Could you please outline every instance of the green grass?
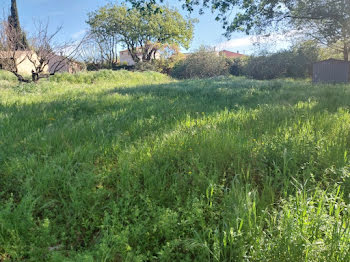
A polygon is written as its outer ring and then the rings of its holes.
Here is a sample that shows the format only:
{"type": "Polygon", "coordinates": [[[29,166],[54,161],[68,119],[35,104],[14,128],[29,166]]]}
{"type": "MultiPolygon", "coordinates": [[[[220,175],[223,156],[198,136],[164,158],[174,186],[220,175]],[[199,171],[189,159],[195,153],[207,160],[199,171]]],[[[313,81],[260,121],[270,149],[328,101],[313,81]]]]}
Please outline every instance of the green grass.
{"type": "Polygon", "coordinates": [[[290,80],[262,81],[222,77],[205,80],[174,81],[158,73],[141,73],[101,71],[74,75],[57,75],[36,85],[16,83],[13,78],[0,76],[0,115],[0,260],[7,261],[350,261],[350,216],[349,212],[350,174],[350,85],[313,85],[307,82],[290,80]]]}

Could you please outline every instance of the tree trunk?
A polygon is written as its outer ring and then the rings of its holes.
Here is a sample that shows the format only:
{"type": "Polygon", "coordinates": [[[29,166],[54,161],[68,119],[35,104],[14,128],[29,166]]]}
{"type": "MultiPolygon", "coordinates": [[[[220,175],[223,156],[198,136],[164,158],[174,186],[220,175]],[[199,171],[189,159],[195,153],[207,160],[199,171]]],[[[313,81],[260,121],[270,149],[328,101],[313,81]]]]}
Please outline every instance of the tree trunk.
{"type": "Polygon", "coordinates": [[[132,48],[134,47],[129,48],[128,46],[128,50],[134,62],[137,63],[141,60],[140,59],[138,56],[137,52],[137,48],[132,48]]]}
{"type": "Polygon", "coordinates": [[[348,43],[344,43],[343,53],[344,57],[344,61],[349,61],[349,48],[347,44],[348,43]]]}
{"type": "Polygon", "coordinates": [[[21,82],[29,83],[30,81],[26,79],[23,78],[23,76],[15,72],[11,71],[9,72],[11,72],[16,76],[18,81],[21,82]]]}

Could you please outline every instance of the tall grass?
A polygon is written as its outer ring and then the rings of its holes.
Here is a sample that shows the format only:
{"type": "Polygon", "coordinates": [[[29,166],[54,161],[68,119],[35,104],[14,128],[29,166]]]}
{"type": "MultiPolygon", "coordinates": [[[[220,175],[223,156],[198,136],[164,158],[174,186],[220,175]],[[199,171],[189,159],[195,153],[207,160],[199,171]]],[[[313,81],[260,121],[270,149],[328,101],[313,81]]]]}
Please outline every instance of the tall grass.
{"type": "Polygon", "coordinates": [[[19,85],[14,82],[0,90],[0,260],[9,261],[346,261],[350,260],[349,204],[350,182],[349,174],[350,120],[350,87],[346,85],[325,85],[315,86],[307,82],[286,80],[260,81],[221,77],[203,80],[174,81],[160,74],[103,71],[76,75],[58,75],[37,85],[19,85]]]}

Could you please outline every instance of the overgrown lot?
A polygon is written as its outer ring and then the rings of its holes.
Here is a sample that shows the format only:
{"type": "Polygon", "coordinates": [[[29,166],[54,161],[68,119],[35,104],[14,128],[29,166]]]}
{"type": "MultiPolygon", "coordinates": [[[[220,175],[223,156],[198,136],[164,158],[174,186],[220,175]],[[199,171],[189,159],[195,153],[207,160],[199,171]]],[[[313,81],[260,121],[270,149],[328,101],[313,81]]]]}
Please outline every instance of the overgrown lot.
{"type": "Polygon", "coordinates": [[[308,82],[282,80],[274,81],[255,81],[242,78],[216,78],[205,80],[174,81],[160,74],[147,72],[143,73],[102,71],[77,75],[59,75],[35,85],[17,85],[11,76],[1,73],[0,88],[0,260],[7,261],[350,261],[350,216],[349,211],[350,169],[350,86],[342,85],[314,86],[308,82]]]}

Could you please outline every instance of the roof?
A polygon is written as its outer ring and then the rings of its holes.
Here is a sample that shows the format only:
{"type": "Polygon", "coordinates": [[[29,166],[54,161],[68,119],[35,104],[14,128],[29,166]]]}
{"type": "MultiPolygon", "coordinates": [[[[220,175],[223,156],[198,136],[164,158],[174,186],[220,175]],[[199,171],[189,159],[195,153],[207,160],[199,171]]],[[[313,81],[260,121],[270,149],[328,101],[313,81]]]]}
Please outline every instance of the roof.
{"type": "Polygon", "coordinates": [[[18,58],[22,56],[23,55],[30,55],[35,54],[31,51],[0,51],[0,58],[11,58],[13,57],[18,58]]]}
{"type": "Polygon", "coordinates": [[[229,58],[235,58],[244,57],[245,55],[238,53],[232,52],[227,50],[223,50],[219,52],[219,53],[224,55],[229,58]]]}
{"type": "Polygon", "coordinates": [[[346,64],[350,62],[342,60],[331,58],[329,59],[320,61],[313,63],[315,64],[328,62],[337,63],[344,63],[346,64]]]}

